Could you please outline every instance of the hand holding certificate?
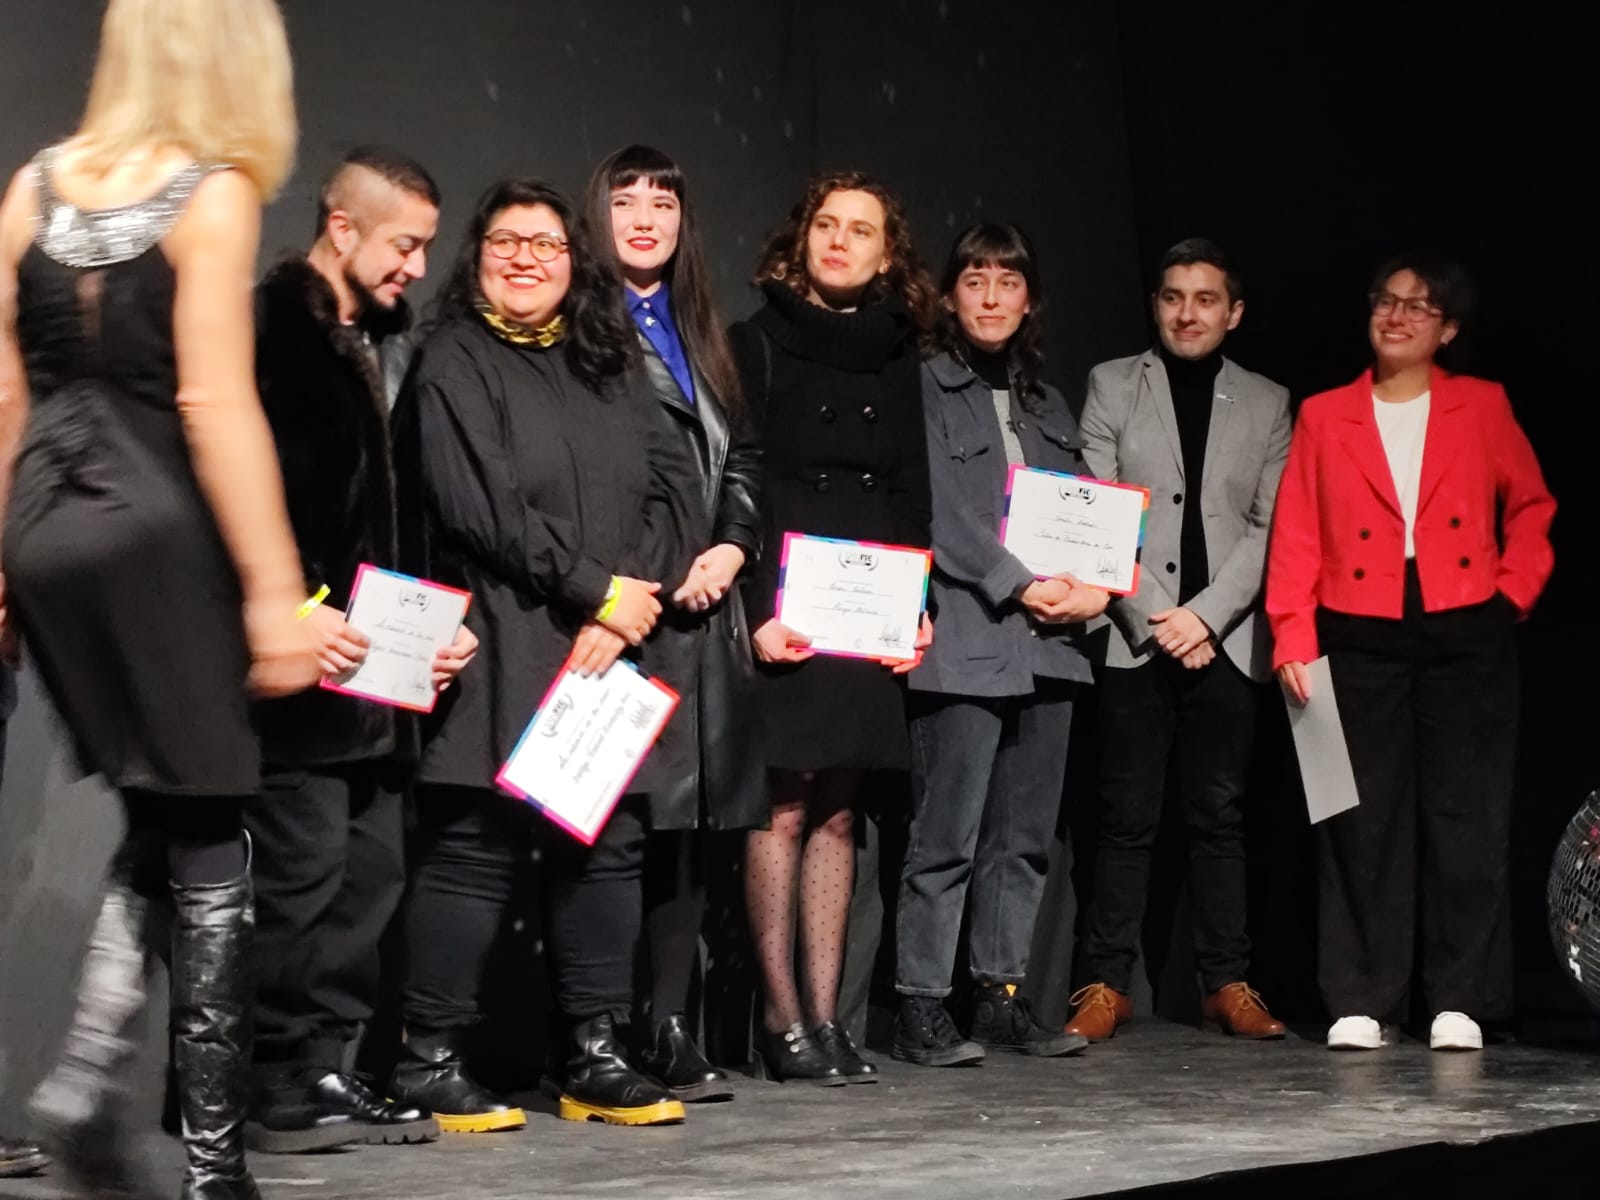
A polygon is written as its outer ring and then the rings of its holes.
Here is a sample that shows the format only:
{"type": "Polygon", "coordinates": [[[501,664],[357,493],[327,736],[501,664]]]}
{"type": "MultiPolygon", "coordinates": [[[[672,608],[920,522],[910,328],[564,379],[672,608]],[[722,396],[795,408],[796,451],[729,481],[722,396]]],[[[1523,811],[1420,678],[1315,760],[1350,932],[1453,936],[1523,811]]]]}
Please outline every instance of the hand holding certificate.
{"type": "Polygon", "coordinates": [[[436,700],[432,669],[435,657],[454,643],[472,596],[464,591],[363,564],[357,573],[345,619],[348,626],[364,635],[370,643],[364,660],[350,672],[322,681],[323,688],[418,711],[432,711],[436,700]]]}
{"type": "Polygon", "coordinates": [[[586,844],[593,844],[680,700],[677,694],[658,681],[645,676],[627,660],[618,660],[602,674],[582,675],[566,666],[547,694],[495,780],[502,789],[537,806],[550,819],[586,844]]]}
{"type": "Polygon", "coordinates": [[[790,532],[784,535],[776,616],[780,623],[810,639],[808,649],[815,653],[882,659],[910,660],[915,657],[932,556],[929,550],[810,536],[790,532]]]}
{"type": "Polygon", "coordinates": [[[1013,465],[1008,476],[1006,513],[1001,522],[1000,537],[1002,544],[1040,578],[1068,573],[1084,583],[1121,595],[1137,592],[1145,515],[1149,501],[1149,489],[1013,465]]]}

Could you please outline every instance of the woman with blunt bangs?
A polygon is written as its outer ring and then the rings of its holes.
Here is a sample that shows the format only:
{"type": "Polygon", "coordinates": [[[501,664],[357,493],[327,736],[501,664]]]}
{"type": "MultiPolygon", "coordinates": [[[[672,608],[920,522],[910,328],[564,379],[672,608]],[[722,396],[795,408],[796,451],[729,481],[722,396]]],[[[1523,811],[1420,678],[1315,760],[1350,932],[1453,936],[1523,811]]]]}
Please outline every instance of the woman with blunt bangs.
{"type": "MultiPolygon", "coordinates": [[[[931,327],[938,295],[915,252],[901,203],[883,184],[859,172],[817,177],[767,246],[755,276],[766,304],[730,331],[740,375],[764,458],[763,543],[776,549],[787,532],[926,547],[930,544],[928,470],[918,375],[918,337],[931,327]]],[[[746,858],[746,895],[766,996],[757,1050],[771,1076],[825,1084],[876,1082],[876,1068],[857,1053],[836,1013],[854,871],[854,816],[868,771],[908,768],[903,676],[916,662],[813,656],[805,636],[776,620],[780,555],[769,551],[742,583],[759,668],[758,715],[772,794],[771,828],[750,833],[746,858]],[[796,912],[805,992],[795,972],[796,912]]],[[[917,657],[933,634],[924,617],[917,657]]]]}
{"type": "Polygon", "coordinates": [[[248,695],[284,695],[319,677],[310,631],[294,619],[305,594],[271,438],[253,382],[251,291],[262,205],[288,174],[295,138],[288,51],[280,16],[270,0],[111,0],[86,116],[78,132],[19,171],[0,209],[0,387],[5,639],[21,633],[86,767],[117,788],[127,818],[83,967],[77,1007],[59,1062],[32,1099],[34,1120],[76,1185],[96,1197],[151,1195],[132,1164],[118,1114],[143,1034],[149,945],[159,909],[174,905],[170,1011],[187,1168],[181,1195],[194,1200],[255,1200],[242,1142],[253,910],[242,809],[259,781],[258,751],[248,716],[248,695]]]}
{"type": "Polygon", "coordinates": [[[495,779],[554,679],[566,667],[600,674],[652,632],[660,616],[662,583],[688,573],[689,499],[699,491],[681,439],[633,366],[635,334],[621,304],[619,283],[596,256],[590,235],[562,194],[539,180],[510,179],[490,187],[475,209],[455,267],[439,296],[437,319],[395,409],[396,469],[405,569],[472,592],[468,624],[481,641],[476,661],[425,720],[415,795],[419,830],[404,925],[406,969],[400,998],[407,1040],[390,1089],[395,1099],[429,1108],[447,1132],[485,1132],[522,1126],[524,1114],[477,1082],[470,1069],[484,972],[501,929],[533,884],[536,847],[544,933],[567,1043],[559,1116],[635,1126],[682,1121],[681,1100],[627,1064],[620,1034],[630,1011],[650,794],[666,785],[669,767],[652,752],[592,846],[585,846],[528,805],[496,790],[495,779]]]}
{"type": "Polygon", "coordinates": [[[696,466],[692,566],[674,588],[656,635],[646,650],[645,663],[684,697],[655,752],[670,768],[650,797],[644,883],[644,944],[649,980],[638,1065],[687,1101],[731,1098],[728,1074],[710,1064],[696,1046],[686,1008],[706,904],[706,877],[717,847],[728,845],[714,833],[758,827],[768,820],[764,770],[752,714],[754,668],[742,597],[735,583],[760,556],[759,452],[748,432],[736,366],[715,303],[684,175],[676,163],[657,149],[635,145],[616,151],[597,166],[589,185],[585,209],[598,253],[622,281],[642,364],[657,401],[696,466]]]}
{"type": "Polygon", "coordinates": [[[1040,313],[1045,298],[1032,244],[1015,224],[973,225],[956,239],[941,278],[944,309],[936,351],[922,365],[922,392],[932,490],[933,566],[930,603],[938,615],[939,636],[909,681],[913,817],[898,906],[896,987],[902,996],[893,1056],[930,1067],[981,1061],[985,1047],[1049,1057],[1079,1053],[1087,1040],[1045,1028],[1019,990],[1026,980],[1027,958],[1061,799],[1074,701],[1093,676],[1082,645],[1086,622],[1104,612],[1109,594],[1066,575],[1040,580],[999,541],[1011,467],[1087,475],[1077,425],[1059,391],[1043,382],[1040,313]],[[961,1037],[945,1007],[964,913],[970,905],[969,976],[978,990],[969,1042],[961,1037]]]}

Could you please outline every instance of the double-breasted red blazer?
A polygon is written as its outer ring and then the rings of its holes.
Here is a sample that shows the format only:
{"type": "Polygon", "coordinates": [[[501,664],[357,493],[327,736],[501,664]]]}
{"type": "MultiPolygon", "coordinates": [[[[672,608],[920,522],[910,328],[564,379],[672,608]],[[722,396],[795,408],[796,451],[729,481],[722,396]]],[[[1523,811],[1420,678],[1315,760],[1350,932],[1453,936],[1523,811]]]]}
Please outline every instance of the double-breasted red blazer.
{"type": "MultiPolygon", "coordinates": [[[[1349,385],[1308,398],[1301,409],[1278,494],[1268,554],[1265,607],[1274,640],[1274,667],[1319,656],[1314,614],[1319,607],[1354,615],[1399,619],[1404,613],[1405,525],[1373,410],[1371,371],[1349,385]]],[[[1413,540],[1424,611],[1435,612],[1484,602],[1500,591],[1524,614],[1531,609],[1548,579],[1554,560],[1547,533],[1556,508],[1528,439],[1514,418],[1506,393],[1499,384],[1434,368],[1413,540]]]]}

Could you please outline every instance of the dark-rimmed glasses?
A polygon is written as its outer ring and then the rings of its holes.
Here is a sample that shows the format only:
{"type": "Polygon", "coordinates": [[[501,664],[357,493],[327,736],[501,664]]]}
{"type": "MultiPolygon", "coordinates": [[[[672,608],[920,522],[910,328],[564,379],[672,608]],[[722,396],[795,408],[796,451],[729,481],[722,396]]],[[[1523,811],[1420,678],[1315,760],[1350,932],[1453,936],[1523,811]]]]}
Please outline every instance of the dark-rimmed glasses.
{"type": "Polygon", "coordinates": [[[1440,317],[1444,314],[1440,308],[1421,297],[1404,298],[1389,292],[1379,292],[1369,296],[1370,311],[1374,316],[1387,317],[1399,309],[1405,319],[1418,324],[1433,317],[1440,317]]]}
{"type": "Polygon", "coordinates": [[[553,261],[568,249],[567,241],[552,233],[543,232],[530,236],[520,235],[511,230],[500,229],[492,231],[485,236],[484,241],[490,253],[496,258],[507,260],[515,258],[521,245],[526,243],[535,260],[546,263],[553,261]]]}

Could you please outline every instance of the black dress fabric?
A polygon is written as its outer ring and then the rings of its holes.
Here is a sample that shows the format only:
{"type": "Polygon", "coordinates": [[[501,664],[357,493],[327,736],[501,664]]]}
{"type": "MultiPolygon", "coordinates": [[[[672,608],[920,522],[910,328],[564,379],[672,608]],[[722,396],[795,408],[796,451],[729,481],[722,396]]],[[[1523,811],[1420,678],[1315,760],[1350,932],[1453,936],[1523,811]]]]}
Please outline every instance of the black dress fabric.
{"type": "MultiPolygon", "coordinates": [[[[492,790],[495,776],[560,670],[580,628],[601,605],[613,573],[661,581],[681,580],[688,567],[695,466],[639,374],[617,378],[600,395],[572,374],[564,347],[519,346],[499,339],[474,315],[447,323],[425,341],[393,414],[403,570],[471,591],[473,598],[466,622],[482,643],[475,662],[444,694],[424,722],[419,781],[492,790]]],[[[664,770],[653,754],[634,781],[634,790],[650,791],[664,770]]]]}
{"type": "MultiPolygon", "coordinates": [[[[762,513],[767,551],[742,588],[753,632],[774,615],[783,536],[786,532],[929,547],[931,510],[914,324],[896,296],[868,302],[855,312],[835,312],[809,302],[781,284],[768,283],[765,307],[730,331],[766,467],[762,513]]],[[[872,661],[819,655],[801,664],[760,665],[758,690],[764,747],[769,765],[781,769],[905,769],[909,761],[902,681],[886,667],[872,661]]]]}
{"type": "MultiPolygon", "coordinates": [[[[16,466],[3,541],[8,596],[32,659],[74,738],[83,766],[116,788],[185,795],[244,795],[259,785],[259,756],[249,719],[245,680],[249,664],[238,579],[194,474],[178,407],[173,325],[175,275],[158,242],[92,267],[72,267],[49,256],[36,240],[19,264],[18,335],[27,371],[32,408],[16,466]]],[[[195,167],[147,203],[164,233],[181,213],[173,189],[192,190],[195,167]]],[[[41,231],[74,211],[50,194],[47,169],[40,168],[41,231]]],[[[115,210],[124,223],[141,205],[115,210]]]]}

